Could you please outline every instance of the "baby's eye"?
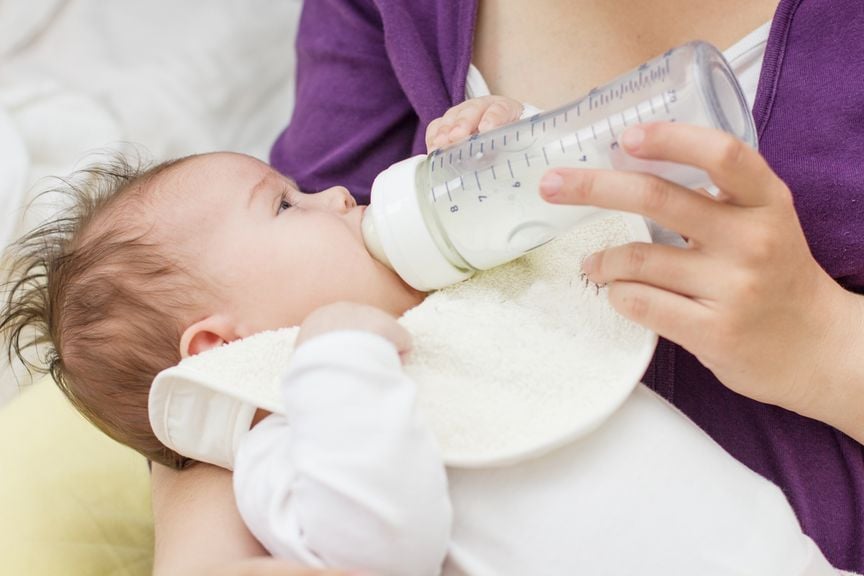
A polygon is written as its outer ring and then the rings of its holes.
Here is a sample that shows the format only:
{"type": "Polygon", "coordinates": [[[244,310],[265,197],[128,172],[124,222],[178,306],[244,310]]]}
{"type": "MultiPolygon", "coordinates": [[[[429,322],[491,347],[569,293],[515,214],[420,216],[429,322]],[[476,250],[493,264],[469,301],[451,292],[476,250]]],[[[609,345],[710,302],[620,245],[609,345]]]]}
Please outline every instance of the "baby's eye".
{"type": "Polygon", "coordinates": [[[277,210],[277,214],[279,214],[283,211],[291,208],[294,205],[290,201],[288,195],[288,191],[282,193],[279,206],[277,210]]]}

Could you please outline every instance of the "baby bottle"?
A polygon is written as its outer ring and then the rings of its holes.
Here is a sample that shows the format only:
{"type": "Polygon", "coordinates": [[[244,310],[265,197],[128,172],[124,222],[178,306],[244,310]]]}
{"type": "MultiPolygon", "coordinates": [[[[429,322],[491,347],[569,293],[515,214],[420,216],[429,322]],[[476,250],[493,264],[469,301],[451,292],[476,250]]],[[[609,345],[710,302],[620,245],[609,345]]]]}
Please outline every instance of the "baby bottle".
{"type": "Polygon", "coordinates": [[[756,147],[754,122],[737,80],[721,53],[710,44],[698,41],[675,48],[567,105],[479,135],[452,146],[396,163],[376,177],[362,224],[364,241],[370,253],[416,289],[427,291],[459,282],[478,272],[508,262],[554,238],[557,234],[602,211],[595,207],[548,204],[538,194],[541,176],[552,167],[585,167],[649,172],[691,188],[712,186],[708,175],[699,169],[668,162],[646,161],[628,156],[618,147],[617,138],[629,125],[659,121],[674,121],[721,129],[756,147]]]}

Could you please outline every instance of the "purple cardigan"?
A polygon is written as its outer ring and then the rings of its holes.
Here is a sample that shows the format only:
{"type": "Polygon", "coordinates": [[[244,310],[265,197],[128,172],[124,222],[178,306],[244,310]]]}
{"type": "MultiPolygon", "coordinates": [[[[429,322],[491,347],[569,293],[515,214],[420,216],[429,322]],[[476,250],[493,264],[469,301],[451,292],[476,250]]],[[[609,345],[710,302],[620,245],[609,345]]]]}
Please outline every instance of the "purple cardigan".
{"type": "MultiPolygon", "coordinates": [[[[465,80],[471,56],[477,0],[315,0],[305,2],[298,40],[298,87],[294,118],[273,146],[271,162],[309,191],[337,184],[346,185],[361,203],[367,201],[371,182],[377,173],[399,159],[424,151],[424,126],[464,98],[465,80]]],[[[824,268],[847,289],[864,293],[864,5],[861,0],[780,0],[770,33],[754,108],[761,152],[794,192],[797,210],[814,255],[824,268]]],[[[864,573],[864,452],[861,445],[826,424],[740,396],[724,387],[689,352],[662,340],[644,382],[685,412],[732,455],[782,488],[791,502],[806,533],[814,538],[834,566],[864,573]]]]}

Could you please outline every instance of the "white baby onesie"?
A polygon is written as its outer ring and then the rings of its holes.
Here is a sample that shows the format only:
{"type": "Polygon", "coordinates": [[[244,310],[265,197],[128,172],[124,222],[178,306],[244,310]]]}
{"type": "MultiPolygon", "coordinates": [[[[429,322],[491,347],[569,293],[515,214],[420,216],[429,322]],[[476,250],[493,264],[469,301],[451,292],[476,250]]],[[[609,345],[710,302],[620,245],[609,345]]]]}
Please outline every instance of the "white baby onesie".
{"type": "Polygon", "coordinates": [[[756,574],[763,576],[835,574],[812,541],[801,533],[796,517],[779,489],[732,458],[684,416],[642,385],[597,431],[549,454],[510,466],[476,470],[444,469],[433,439],[414,409],[415,384],[403,374],[395,347],[378,336],[360,332],[342,332],[323,335],[296,348],[292,366],[282,383],[287,416],[270,415],[244,437],[235,456],[235,490],[240,513],[254,534],[271,553],[311,566],[360,569],[381,575],[495,575],[628,574],[699,575],[756,574]]]}

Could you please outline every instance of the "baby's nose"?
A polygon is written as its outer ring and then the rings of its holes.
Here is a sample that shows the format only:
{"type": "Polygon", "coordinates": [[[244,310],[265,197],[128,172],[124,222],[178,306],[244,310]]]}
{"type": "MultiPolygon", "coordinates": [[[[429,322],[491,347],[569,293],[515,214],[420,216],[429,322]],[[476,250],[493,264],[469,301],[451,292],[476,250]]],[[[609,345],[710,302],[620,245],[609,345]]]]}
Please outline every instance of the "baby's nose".
{"type": "Polygon", "coordinates": [[[347,189],[342,186],[335,186],[337,187],[332,187],[322,192],[325,196],[327,201],[327,207],[332,210],[340,212],[345,212],[353,208],[357,205],[356,201],[347,189]]]}

